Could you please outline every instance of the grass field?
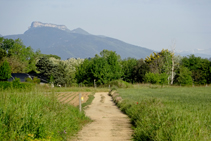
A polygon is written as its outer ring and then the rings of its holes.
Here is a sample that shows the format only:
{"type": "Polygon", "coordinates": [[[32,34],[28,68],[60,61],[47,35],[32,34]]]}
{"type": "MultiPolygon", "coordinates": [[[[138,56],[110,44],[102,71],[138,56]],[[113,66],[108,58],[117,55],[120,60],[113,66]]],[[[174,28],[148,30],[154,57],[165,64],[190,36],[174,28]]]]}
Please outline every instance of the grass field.
{"type": "Polygon", "coordinates": [[[174,87],[160,88],[154,87],[153,89],[145,86],[141,86],[133,88],[127,89],[118,89],[118,92],[124,100],[121,104],[118,105],[121,109],[123,111],[130,116],[132,121],[135,126],[134,135],[134,140],[172,140],[177,141],[197,140],[195,141],[204,140],[211,140],[211,87],[174,87]]]}
{"type": "MultiPolygon", "coordinates": [[[[4,141],[13,140],[46,140],[51,140],[55,141],[60,140],[66,140],[72,136],[76,133],[81,129],[83,125],[91,121],[88,117],[85,116],[84,111],[80,112],[78,108],[70,104],[71,100],[74,100],[74,97],[77,97],[77,93],[73,91],[72,95],[68,92],[64,93],[60,93],[59,98],[58,96],[57,89],[52,89],[44,86],[44,87],[37,86],[32,89],[25,89],[24,91],[16,89],[0,90],[0,140],[4,141]],[[68,100],[71,96],[75,96],[68,100]],[[61,98],[64,100],[60,102],[61,98]]],[[[88,101],[83,104],[90,103],[90,100],[87,92],[82,94],[88,101]]],[[[63,88],[59,88],[60,91],[67,91],[67,89],[63,88]]],[[[93,99],[93,95],[91,95],[91,99],[93,99]]],[[[79,90],[82,91],[82,89],[79,90]]]]}

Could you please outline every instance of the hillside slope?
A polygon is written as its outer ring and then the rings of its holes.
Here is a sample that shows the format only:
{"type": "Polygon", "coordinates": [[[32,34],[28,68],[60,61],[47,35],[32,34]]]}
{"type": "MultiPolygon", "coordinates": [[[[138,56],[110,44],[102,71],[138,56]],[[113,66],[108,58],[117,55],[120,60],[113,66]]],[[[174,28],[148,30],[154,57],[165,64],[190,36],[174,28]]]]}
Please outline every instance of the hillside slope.
{"type": "Polygon", "coordinates": [[[6,38],[10,38],[15,39],[20,38],[26,46],[30,46],[35,50],[40,49],[42,53],[47,54],[54,54],[59,56],[63,59],[72,58],[70,57],[79,58],[83,58],[94,57],[95,54],[98,54],[104,49],[115,51],[116,51],[116,53],[120,55],[122,59],[129,57],[140,59],[140,58],[144,58],[152,53],[153,51],[149,49],[137,46],[132,45],[116,39],[103,36],[98,36],[90,34],[82,29],[80,28],[71,31],[69,30],[62,30],[58,28],[52,27],[42,26],[38,26],[36,27],[30,27],[24,34],[4,36],[6,38]]]}

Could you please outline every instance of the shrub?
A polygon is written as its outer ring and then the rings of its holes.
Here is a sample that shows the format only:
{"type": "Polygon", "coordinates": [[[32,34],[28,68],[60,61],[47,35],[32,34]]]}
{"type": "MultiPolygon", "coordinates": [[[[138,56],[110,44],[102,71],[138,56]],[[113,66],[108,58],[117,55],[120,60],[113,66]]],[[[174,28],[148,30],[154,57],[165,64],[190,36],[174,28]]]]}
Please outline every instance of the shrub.
{"type": "Polygon", "coordinates": [[[109,86],[114,87],[117,88],[115,87],[122,88],[129,88],[133,87],[133,85],[120,79],[118,80],[114,80],[109,82],[107,85],[111,85],[109,86]]]}
{"type": "Polygon", "coordinates": [[[160,78],[158,73],[152,73],[150,72],[145,74],[145,79],[144,77],[145,82],[152,83],[150,84],[155,84],[160,82],[160,78]]]}
{"type": "Polygon", "coordinates": [[[12,89],[18,89],[22,91],[23,90],[27,90],[25,89],[31,90],[32,90],[32,89],[34,86],[34,84],[30,83],[24,83],[20,82],[20,79],[18,78],[14,78],[16,79],[11,82],[3,81],[5,82],[0,81],[0,88],[4,89],[2,90],[9,89],[7,90],[12,89]]]}
{"type": "Polygon", "coordinates": [[[181,66],[179,70],[179,72],[177,80],[179,84],[184,85],[192,85],[193,81],[191,75],[192,73],[188,68],[181,66]]]}
{"type": "Polygon", "coordinates": [[[39,84],[40,84],[40,79],[36,77],[34,77],[33,80],[34,83],[39,84]]]}
{"type": "Polygon", "coordinates": [[[5,82],[1,81],[0,82],[0,89],[4,89],[3,90],[11,88],[11,82],[3,81],[5,82]]]}

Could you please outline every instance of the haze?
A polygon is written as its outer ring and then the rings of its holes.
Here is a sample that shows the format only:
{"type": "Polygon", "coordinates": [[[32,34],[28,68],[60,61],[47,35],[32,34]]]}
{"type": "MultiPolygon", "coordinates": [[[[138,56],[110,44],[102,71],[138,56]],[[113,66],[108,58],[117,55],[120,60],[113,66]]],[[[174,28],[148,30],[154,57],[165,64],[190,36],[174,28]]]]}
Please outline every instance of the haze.
{"type": "Polygon", "coordinates": [[[151,0],[75,0],[1,0],[0,7],[0,34],[2,35],[23,34],[31,24],[34,21],[39,21],[45,23],[51,23],[61,25],[66,25],[71,30],[79,27],[94,35],[103,35],[121,40],[128,43],[159,51],[163,48],[167,49],[171,49],[172,41],[176,41],[176,50],[206,49],[211,47],[211,1],[209,0],[151,0]]]}

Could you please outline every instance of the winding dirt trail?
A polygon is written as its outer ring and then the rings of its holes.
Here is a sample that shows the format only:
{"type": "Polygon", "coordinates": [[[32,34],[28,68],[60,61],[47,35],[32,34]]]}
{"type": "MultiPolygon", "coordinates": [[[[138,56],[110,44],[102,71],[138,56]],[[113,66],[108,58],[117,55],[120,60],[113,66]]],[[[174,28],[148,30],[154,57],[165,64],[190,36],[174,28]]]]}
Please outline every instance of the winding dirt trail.
{"type": "Polygon", "coordinates": [[[85,110],[87,116],[89,116],[93,121],[93,122],[85,126],[78,134],[78,136],[72,141],[120,141],[131,140],[131,136],[133,132],[131,128],[131,126],[129,118],[119,110],[112,100],[112,99],[109,95],[108,97],[108,92],[99,92],[95,94],[95,98],[89,108],[85,110]]]}

